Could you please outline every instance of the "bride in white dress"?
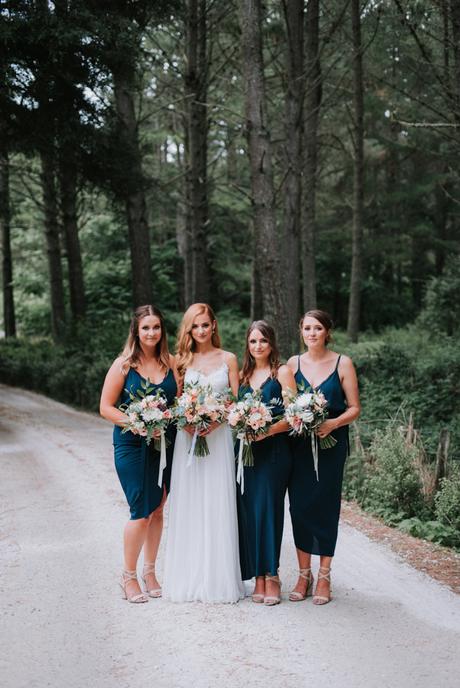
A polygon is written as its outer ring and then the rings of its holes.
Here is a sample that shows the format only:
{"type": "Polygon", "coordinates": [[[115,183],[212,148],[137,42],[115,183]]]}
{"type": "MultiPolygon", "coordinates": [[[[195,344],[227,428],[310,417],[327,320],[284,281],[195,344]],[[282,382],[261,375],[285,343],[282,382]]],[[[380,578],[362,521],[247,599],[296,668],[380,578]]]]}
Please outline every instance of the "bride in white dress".
{"type": "MultiPolygon", "coordinates": [[[[179,431],[175,442],[169,501],[169,512],[163,590],[163,597],[171,601],[236,602],[245,595],[240,570],[235,487],[235,462],[232,436],[228,425],[212,424],[206,438],[210,454],[205,457],[193,457],[192,465],[186,466],[192,439],[193,429],[179,431]]],[[[216,391],[222,391],[230,387],[235,395],[238,389],[238,363],[234,355],[221,349],[216,319],[212,310],[207,304],[193,304],[184,314],[179,333],[176,366],[181,381],[208,384],[216,391]]]]}

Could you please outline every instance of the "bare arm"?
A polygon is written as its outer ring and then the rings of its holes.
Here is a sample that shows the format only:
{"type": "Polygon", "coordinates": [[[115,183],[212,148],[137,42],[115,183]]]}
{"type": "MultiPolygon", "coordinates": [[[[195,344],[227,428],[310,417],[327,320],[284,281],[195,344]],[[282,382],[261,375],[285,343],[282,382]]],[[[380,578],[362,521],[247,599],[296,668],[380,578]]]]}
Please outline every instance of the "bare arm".
{"type": "Polygon", "coordinates": [[[328,419],[318,427],[317,434],[320,437],[324,437],[337,428],[348,425],[356,419],[360,415],[361,409],[359,394],[357,375],[353,364],[350,358],[346,356],[342,356],[339,366],[339,371],[342,387],[344,391],[347,403],[347,408],[338,418],[328,419]]]}
{"type": "Polygon", "coordinates": [[[229,370],[229,382],[232,393],[234,396],[238,396],[239,380],[239,375],[238,362],[236,356],[232,353],[226,351],[225,362],[227,363],[229,370]]]}
{"type": "Polygon", "coordinates": [[[107,420],[117,425],[122,426],[126,425],[127,419],[126,415],[118,409],[116,405],[119,399],[125,383],[125,376],[122,372],[122,358],[117,358],[113,363],[108,372],[105,379],[101,394],[100,405],[100,415],[107,420]]]}

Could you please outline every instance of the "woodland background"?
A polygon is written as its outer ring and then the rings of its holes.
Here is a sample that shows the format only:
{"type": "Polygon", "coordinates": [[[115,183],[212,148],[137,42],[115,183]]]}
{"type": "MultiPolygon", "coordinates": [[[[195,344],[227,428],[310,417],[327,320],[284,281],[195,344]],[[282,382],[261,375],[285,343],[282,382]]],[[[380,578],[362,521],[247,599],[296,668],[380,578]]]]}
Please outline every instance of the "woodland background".
{"type": "Polygon", "coordinates": [[[365,410],[355,429],[345,488],[346,494],[401,528],[460,547],[460,355],[456,344],[460,311],[459,223],[460,219],[460,3],[456,0],[266,0],[125,0],[0,2],[0,216],[4,337],[0,341],[0,380],[44,392],[69,403],[96,410],[104,373],[123,344],[132,306],[154,301],[165,313],[172,343],[184,307],[195,301],[209,301],[217,312],[225,347],[241,354],[247,322],[262,315],[275,324],[284,356],[297,352],[299,314],[316,305],[330,311],[337,325],[336,349],[351,354],[358,368],[365,410]]]}

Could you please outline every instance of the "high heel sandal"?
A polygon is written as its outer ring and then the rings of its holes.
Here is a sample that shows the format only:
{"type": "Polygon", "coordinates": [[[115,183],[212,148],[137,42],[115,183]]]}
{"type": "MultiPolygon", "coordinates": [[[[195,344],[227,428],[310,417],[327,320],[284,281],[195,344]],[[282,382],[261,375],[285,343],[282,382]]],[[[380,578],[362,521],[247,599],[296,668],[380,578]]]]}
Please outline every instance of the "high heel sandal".
{"type": "Polygon", "coordinates": [[[281,582],[278,575],[275,576],[267,575],[265,577],[265,581],[271,581],[276,582],[279,586],[279,596],[264,596],[264,605],[269,606],[273,606],[279,604],[281,601],[281,582]]]}
{"type": "Polygon", "coordinates": [[[119,584],[122,590],[122,595],[124,599],[131,603],[143,603],[148,602],[148,597],[143,593],[138,593],[128,596],[127,592],[126,587],[130,580],[135,580],[137,583],[137,574],[136,570],[133,571],[123,570],[121,578],[119,584]]]}
{"type": "Polygon", "coordinates": [[[150,597],[154,598],[158,598],[162,596],[162,591],[161,587],[158,588],[148,589],[146,579],[145,577],[149,574],[155,574],[155,563],[151,563],[147,564],[144,564],[142,577],[141,578],[144,583],[145,587],[145,591],[150,597]]]}
{"type": "MultiPolygon", "coordinates": [[[[315,594],[312,601],[316,605],[323,605],[329,603],[332,598],[331,589],[330,587],[328,596],[315,594]]],[[[321,580],[327,580],[331,584],[330,568],[320,567],[318,573],[318,582],[321,580]]]]}
{"type": "Polygon", "coordinates": [[[289,595],[289,601],[295,602],[304,600],[312,594],[313,582],[313,577],[311,572],[311,568],[300,568],[299,571],[299,577],[307,581],[307,585],[305,595],[297,591],[291,591],[289,595]]]}

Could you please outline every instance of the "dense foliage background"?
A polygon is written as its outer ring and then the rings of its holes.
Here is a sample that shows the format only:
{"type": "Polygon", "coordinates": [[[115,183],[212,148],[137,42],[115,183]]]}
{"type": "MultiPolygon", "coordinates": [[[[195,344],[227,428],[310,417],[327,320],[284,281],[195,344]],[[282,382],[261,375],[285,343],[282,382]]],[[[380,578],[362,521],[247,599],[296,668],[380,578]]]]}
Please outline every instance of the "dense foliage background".
{"type": "Polygon", "coordinates": [[[456,343],[460,311],[459,213],[460,12],[454,0],[320,1],[179,0],[153,3],[146,0],[37,0],[3,2],[0,9],[0,66],[5,76],[0,83],[0,215],[4,336],[0,343],[0,378],[95,411],[105,371],[122,346],[132,306],[152,301],[165,312],[172,343],[182,310],[194,300],[208,300],[218,312],[225,347],[240,353],[248,320],[262,315],[276,323],[285,356],[298,349],[296,324],[302,311],[317,305],[330,311],[337,325],[336,348],[352,355],[360,374],[364,411],[357,425],[346,485],[347,494],[410,530],[458,546],[460,479],[453,465],[460,460],[459,401],[460,357],[456,343]],[[406,479],[397,472],[404,463],[408,472],[406,495],[392,499],[406,479]],[[435,524],[426,533],[417,519],[435,524]]]}

